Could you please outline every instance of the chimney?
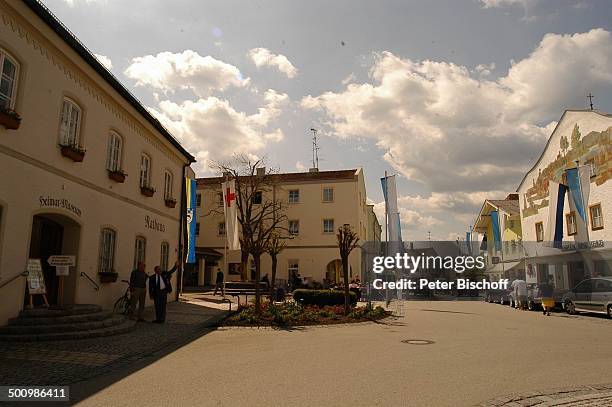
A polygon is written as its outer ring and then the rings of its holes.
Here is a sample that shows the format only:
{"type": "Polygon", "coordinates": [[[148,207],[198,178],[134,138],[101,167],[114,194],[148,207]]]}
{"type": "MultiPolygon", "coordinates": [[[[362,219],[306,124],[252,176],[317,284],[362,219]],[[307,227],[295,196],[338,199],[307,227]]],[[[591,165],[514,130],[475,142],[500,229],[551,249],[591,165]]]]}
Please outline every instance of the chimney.
{"type": "Polygon", "coordinates": [[[507,200],[519,200],[519,194],[517,193],[511,193],[504,199],[507,200]]]}
{"type": "Polygon", "coordinates": [[[266,167],[258,167],[256,170],[256,175],[259,176],[264,176],[266,172],[266,167]]]}

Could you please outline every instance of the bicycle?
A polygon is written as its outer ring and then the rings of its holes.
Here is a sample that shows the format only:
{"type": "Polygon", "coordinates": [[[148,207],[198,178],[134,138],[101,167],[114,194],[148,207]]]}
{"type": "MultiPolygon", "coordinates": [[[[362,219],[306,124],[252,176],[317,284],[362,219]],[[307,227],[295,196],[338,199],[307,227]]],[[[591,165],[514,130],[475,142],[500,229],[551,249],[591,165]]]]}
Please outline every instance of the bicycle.
{"type": "Polygon", "coordinates": [[[124,315],[128,315],[130,311],[131,301],[132,301],[130,293],[130,285],[129,281],[125,280],[120,281],[128,285],[125,292],[122,297],[119,298],[115,303],[113,309],[113,313],[118,313],[124,315]]]}

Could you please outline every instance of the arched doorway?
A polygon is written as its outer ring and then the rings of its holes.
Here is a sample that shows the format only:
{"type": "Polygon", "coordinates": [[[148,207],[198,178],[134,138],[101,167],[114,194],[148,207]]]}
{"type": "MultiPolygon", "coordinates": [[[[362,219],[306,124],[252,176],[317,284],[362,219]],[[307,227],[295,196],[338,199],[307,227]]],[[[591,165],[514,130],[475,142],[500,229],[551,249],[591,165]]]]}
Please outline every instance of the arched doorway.
{"type": "Polygon", "coordinates": [[[340,259],[336,259],[331,261],[327,264],[326,271],[326,278],[333,283],[337,284],[341,283],[343,279],[342,274],[342,263],[340,259]]]}
{"type": "MultiPolygon", "coordinates": [[[[76,291],[76,267],[70,267],[70,275],[64,277],[62,299],[59,298],[59,278],[54,267],[48,264],[49,257],[55,255],[77,255],[79,247],[80,235],[80,225],[68,217],[54,213],[46,213],[33,216],[29,250],[29,258],[40,259],[43,271],[48,301],[51,306],[60,303],[67,305],[74,304],[76,291]]],[[[42,298],[34,298],[35,307],[43,303],[42,298]]],[[[30,302],[26,284],[26,294],[24,298],[24,305],[30,302]]]]}

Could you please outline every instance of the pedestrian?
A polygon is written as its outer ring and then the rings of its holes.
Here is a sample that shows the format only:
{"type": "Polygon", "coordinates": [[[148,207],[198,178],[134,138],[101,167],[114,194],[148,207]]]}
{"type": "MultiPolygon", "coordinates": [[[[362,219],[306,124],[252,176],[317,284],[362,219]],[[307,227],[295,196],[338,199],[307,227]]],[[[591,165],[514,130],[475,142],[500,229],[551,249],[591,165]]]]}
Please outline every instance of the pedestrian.
{"type": "Polygon", "coordinates": [[[267,273],[261,278],[261,282],[266,284],[269,288],[270,284],[270,281],[267,273]]]}
{"type": "Polygon", "coordinates": [[[215,289],[213,294],[214,296],[216,295],[218,290],[221,290],[222,295],[224,298],[224,275],[220,268],[217,268],[216,278],[215,283],[215,289]]]}
{"type": "Polygon", "coordinates": [[[521,279],[518,279],[513,282],[514,293],[515,295],[515,300],[516,308],[522,310],[526,309],[528,289],[527,291],[527,285],[525,281],[521,279]]]}
{"type": "Polygon", "coordinates": [[[178,266],[178,260],[170,271],[162,271],[160,266],[156,266],[154,270],[155,274],[149,278],[149,290],[150,298],[154,301],[156,318],[152,323],[164,323],[166,314],[167,295],[172,292],[171,281],[170,282],[171,276],[176,270],[178,266]]]}
{"type": "Polygon", "coordinates": [[[555,301],[553,296],[554,294],[554,287],[549,278],[545,282],[540,285],[540,291],[543,314],[549,316],[551,315],[550,311],[555,305],[555,301]]]}
{"type": "Polygon", "coordinates": [[[148,276],[145,271],[145,264],[142,262],[138,262],[136,269],[131,272],[129,285],[130,293],[130,308],[129,313],[130,319],[140,321],[138,322],[143,322],[144,320],[142,316],[144,309],[146,298],[146,283],[148,276]],[[138,302],[138,311],[135,316],[136,306],[138,302]]]}

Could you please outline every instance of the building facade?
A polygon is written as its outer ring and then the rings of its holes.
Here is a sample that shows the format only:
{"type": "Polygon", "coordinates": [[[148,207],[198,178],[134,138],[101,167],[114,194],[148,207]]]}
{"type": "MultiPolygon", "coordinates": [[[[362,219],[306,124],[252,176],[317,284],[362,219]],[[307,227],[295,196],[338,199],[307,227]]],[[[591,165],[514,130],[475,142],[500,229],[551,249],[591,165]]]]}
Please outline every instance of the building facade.
{"type": "Polygon", "coordinates": [[[518,188],[523,237],[526,249],[527,282],[539,282],[551,277],[557,289],[569,289],[585,278],[592,276],[612,276],[611,266],[612,250],[610,244],[612,234],[612,115],[596,111],[585,111],[567,110],[563,115],[552,133],[542,154],[534,166],[525,176],[518,188]],[[569,193],[565,197],[563,219],[563,239],[562,248],[553,248],[545,239],[549,215],[549,181],[566,184],[566,171],[577,167],[588,166],[590,173],[590,179],[588,183],[588,202],[585,202],[586,226],[588,235],[587,250],[579,250],[576,213],[571,211],[568,199],[569,193]]]}
{"type": "MultiPolygon", "coordinates": [[[[287,220],[285,227],[291,238],[287,240],[287,247],[278,256],[277,280],[285,283],[291,273],[298,273],[307,282],[322,282],[325,278],[338,283],[341,278],[341,263],[336,238],[336,229],[347,223],[358,233],[361,244],[369,239],[380,241],[381,228],[371,206],[367,202],[363,170],[320,171],[304,173],[274,174],[274,193],[278,200],[282,200],[287,220]]],[[[198,178],[198,229],[197,243],[199,286],[213,283],[217,268],[223,270],[227,282],[241,279],[240,271],[241,251],[227,252],[227,263],[224,258],[225,232],[221,190],[222,177],[198,178]]],[[[361,251],[358,247],[349,258],[352,278],[361,277],[361,251]]],[[[265,254],[262,258],[261,273],[271,275],[271,258],[265,254]]],[[[254,270],[252,257],[249,261],[249,269],[254,270]]]]}
{"type": "Polygon", "coordinates": [[[25,270],[28,259],[41,259],[48,300],[52,304],[88,303],[111,307],[127,288],[121,279],[128,279],[137,261],[143,261],[151,274],[154,265],[169,267],[178,257],[183,179],[194,159],[46,8],[35,0],[13,1],[0,0],[0,64],[2,68],[2,85],[0,89],[0,115],[15,111],[22,117],[17,129],[11,124],[0,124],[0,250],[0,326],[18,314],[28,301],[26,279],[18,276],[25,270]],[[47,263],[51,255],[73,255],[76,261],[60,284],[56,269],[47,263]]]}

